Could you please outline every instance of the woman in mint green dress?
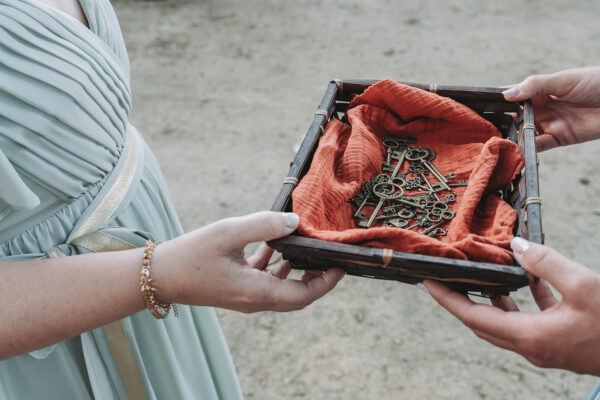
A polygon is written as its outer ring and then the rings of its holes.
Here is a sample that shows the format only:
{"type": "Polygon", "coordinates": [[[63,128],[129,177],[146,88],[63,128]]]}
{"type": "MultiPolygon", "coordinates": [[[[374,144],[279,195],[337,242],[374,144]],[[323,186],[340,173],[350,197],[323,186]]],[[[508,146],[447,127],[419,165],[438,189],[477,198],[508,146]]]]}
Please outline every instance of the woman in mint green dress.
{"type": "Polygon", "coordinates": [[[116,17],[108,0],[0,0],[0,309],[0,399],[236,399],[242,397],[235,370],[213,309],[200,306],[216,306],[245,312],[300,309],[333,288],[343,273],[334,269],[318,277],[307,276],[300,280],[286,280],[290,265],[283,261],[268,264],[273,251],[264,245],[250,258],[243,258],[244,245],[290,234],[298,224],[297,215],[265,212],[223,220],[183,235],[158,165],[140,134],[127,122],[131,106],[128,58],[116,17]],[[152,257],[151,276],[158,300],[179,304],[179,317],[155,318],[145,308],[138,282],[145,238],[165,242],[157,246],[152,257]]]}

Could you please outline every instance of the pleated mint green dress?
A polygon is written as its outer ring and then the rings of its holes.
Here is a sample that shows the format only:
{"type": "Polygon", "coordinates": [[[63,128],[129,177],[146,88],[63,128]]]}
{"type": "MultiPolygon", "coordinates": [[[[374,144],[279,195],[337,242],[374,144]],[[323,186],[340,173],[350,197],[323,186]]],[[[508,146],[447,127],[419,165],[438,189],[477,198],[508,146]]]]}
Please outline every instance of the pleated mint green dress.
{"type": "MultiPolygon", "coordinates": [[[[158,165],[149,149],[128,121],[131,105],[128,58],[115,14],[108,0],[80,0],[90,26],[89,29],[72,17],[34,0],[0,0],[0,261],[34,259],[44,256],[49,249],[67,243],[74,230],[89,213],[90,208],[105,196],[105,188],[110,186],[132,142],[140,143],[136,169],[124,198],[104,226],[122,227],[149,233],[156,240],[167,240],[183,233],[158,165]]],[[[145,310],[123,320],[122,325],[148,399],[239,399],[241,394],[231,357],[212,308],[180,306],[180,318],[171,317],[158,321],[145,310]]],[[[127,391],[101,329],[96,329],[52,346],[0,362],[0,399],[128,399],[127,391]]]]}

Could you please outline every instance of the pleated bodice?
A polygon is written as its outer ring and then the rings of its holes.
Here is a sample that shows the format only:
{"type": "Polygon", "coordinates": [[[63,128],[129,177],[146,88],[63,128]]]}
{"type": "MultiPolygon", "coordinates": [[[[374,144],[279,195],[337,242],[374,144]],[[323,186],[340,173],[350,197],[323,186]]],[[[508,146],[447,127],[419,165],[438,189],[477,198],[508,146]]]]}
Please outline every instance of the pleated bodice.
{"type": "Polygon", "coordinates": [[[122,150],[131,104],[129,77],[129,64],[123,39],[113,10],[108,1],[82,1],[81,4],[89,23],[89,29],[71,16],[35,0],[0,0],[0,227],[0,254],[6,255],[18,252],[21,246],[7,242],[26,228],[31,228],[49,216],[59,212],[66,202],[72,202],[96,189],[114,166],[122,150]]]}

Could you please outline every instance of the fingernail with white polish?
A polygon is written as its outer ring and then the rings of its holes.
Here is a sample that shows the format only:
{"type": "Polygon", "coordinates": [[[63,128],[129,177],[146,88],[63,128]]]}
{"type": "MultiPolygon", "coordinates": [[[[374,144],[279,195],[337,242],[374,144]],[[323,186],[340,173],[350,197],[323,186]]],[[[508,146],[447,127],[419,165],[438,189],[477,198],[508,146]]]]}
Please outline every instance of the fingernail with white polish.
{"type": "Polygon", "coordinates": [[[515,87],[513,87],[501,93],[503,94],[505,98],[512,98],[517,96],[521,93],[520,92],[519,88],[515,87]]]}
{"type": "Polygon", "coordinates": [[[299,218],[298,214],[294,213],[285,213],[284,216],[285,220],[285,224],[287,228],[297,228],[299,224],[299,218]]]}
{"type": "Polygon", "coordinates": [[[421,283],[417,283],[416,286],[418,289],[428,294],[430,294],[430,293],[426,286],[425,286],[421,283]]]}
{"type": "Polygon", "coordinates": [[[518,237],[514,237],[511,241],[510,245],[512,249],[515,253],[520,255],[524,253],[530,246],[530,242],[522,238],[518,237]]]}

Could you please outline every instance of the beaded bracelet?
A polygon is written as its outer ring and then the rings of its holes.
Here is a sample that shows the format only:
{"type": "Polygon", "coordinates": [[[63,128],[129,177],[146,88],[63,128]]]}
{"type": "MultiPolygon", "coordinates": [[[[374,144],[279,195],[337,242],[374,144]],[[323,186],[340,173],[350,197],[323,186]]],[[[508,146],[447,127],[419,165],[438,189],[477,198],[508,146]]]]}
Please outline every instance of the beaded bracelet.
{"type": "Polygon", "coordinates": [[[156,246],[157,246],[162,242],[153,243],[148,239],[145,244],[146,246],[142,261],[142,268],[140,272],[140,286],[141,292],[147,307],[153,316],[158,319],[162,319],[168,316],[172,307],[176,318],[179,315],[176,304],[165,303],[157,299],[154,293],[157,289],[151,286],[152,279],[150,277],[150,270],[152,254],[156,246]],[[160,309],[164,310],[161,313],[160,309]]]}

